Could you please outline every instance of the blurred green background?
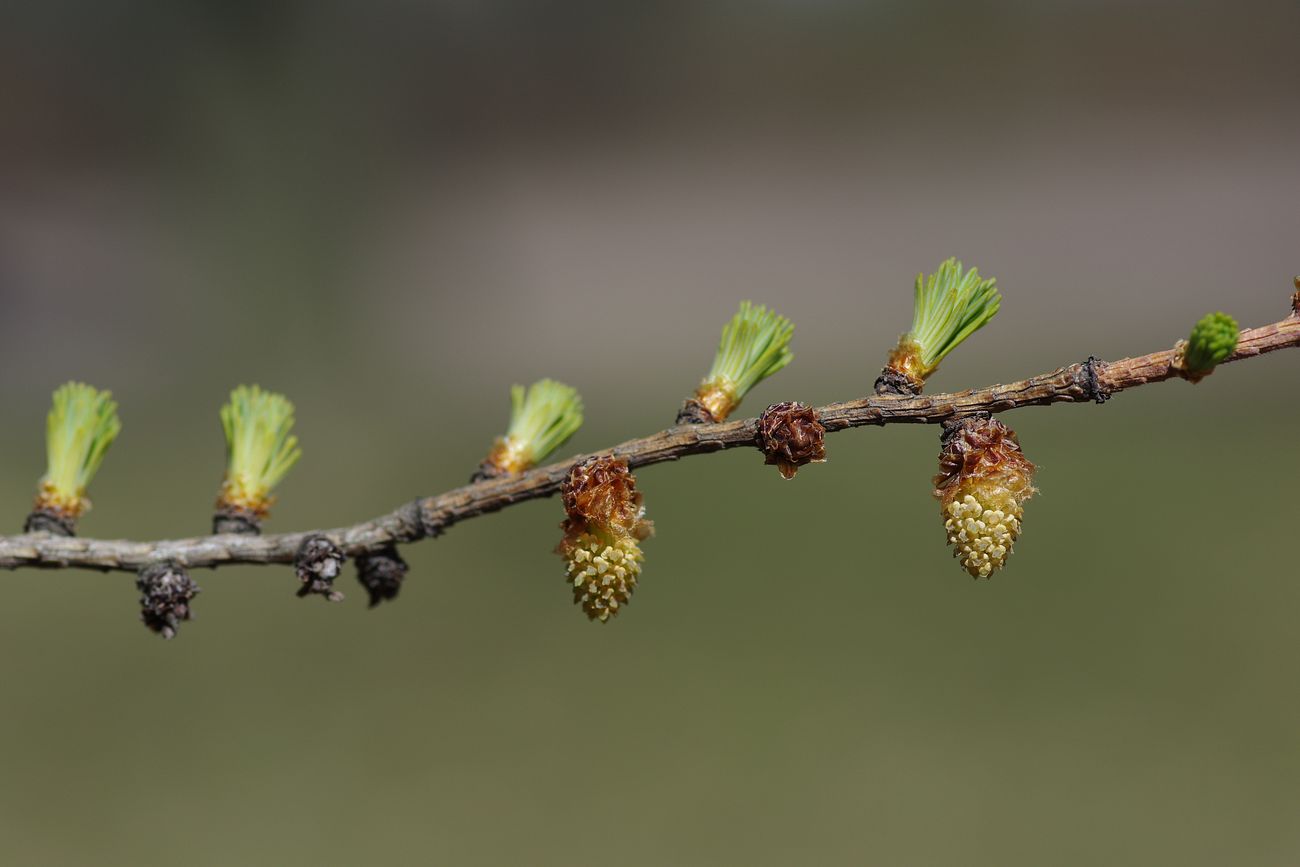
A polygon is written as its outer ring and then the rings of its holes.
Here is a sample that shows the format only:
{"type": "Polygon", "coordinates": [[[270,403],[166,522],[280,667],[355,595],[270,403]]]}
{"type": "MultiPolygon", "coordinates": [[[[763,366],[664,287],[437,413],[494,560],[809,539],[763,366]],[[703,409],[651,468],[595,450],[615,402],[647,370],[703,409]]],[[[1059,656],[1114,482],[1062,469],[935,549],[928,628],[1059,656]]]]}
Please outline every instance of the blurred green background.
{"type": "MultiPolygon", "coordinates": [[[[1223,308],[1249,326],[1280,318],[1300,264],[1297,9],[1294,3],[794,3],[188,3],[64,1],[10,4],[0,28],[0,491],[0,526],[19,529],[43,466],[43,420],[52,388],[73,376],[115,390],[125,429],[94,486],[83,535],[158,539],[204,532],[223,466],[217,409],[232,385],[253,380],[294,398],[306,457],[285,484],[268,530],[341,525],[461,484],[506,422],[509,383],[553,375],[582,389],[590,419],[570,447],[583,452],[663,427],[706,368],[721,325],[742,297],[771,304],[796,321],[795,364],[750,396],[749,412],[781,398],[822,403],[864,394],[910,314],[912,275],[954,254],[1001,280],[1006,301],[997,320],[945,363],[932,388],[955,389],[1172,345],[1206,311],[1223,308]]],[[[370,612],[350,575],[344,605],[299,600],[283,567],[198,572],[197,618],[167,644],[140,627],[130,576],[26,571],[0,576],[0,863],[44,865],[664,864],[1275,865],[1300,861],[1300,641],[1296,629],[1295,387],[1300,354],[1282,353],[1225,369],[1195,388],[1177,381],[1122,394],[1103,407],[1061,406],[1007,415],[1041,472],[1014,558],[992,582],[972,582],[949,556],[929,486],[939,445],[935,428],[858,429],[829,439],[829,460],[786,484],[751,451],[696,458],[638,473],[657,532],[635,601],[614,624],[590,625],[572,605],[556,557],[560,504],[532,501],[408,549],[412,573],[399,601],[370,612]]]]}

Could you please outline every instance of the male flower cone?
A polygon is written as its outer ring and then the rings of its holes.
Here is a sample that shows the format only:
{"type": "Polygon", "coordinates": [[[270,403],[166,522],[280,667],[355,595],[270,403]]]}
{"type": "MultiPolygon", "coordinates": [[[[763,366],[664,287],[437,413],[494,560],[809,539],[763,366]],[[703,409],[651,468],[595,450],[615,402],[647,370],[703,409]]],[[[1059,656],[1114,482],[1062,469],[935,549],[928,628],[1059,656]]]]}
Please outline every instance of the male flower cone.
{"type": "Polygon", "coordinates": [[[975,578],[987,578],[1003,567],[1021,530],[1023,512],[1022,503],[1036,492],[1031,483],[1035,467],[1023,454],[1016,434],[1002,422],[986,416],[970,416],[945,423],[939,473],[934,477],[935,495],[940,501],[948,541],[965,570],[975,578]]]}
{"type": "Polygon", "coordinates": [[[606,621],[617,614],[628,603],[635,588],[644,558],[639,543],[653,533],[653,524],[644,518],[642,499],[626,461],[609,456],[600,456],[572,466],[564,485],[562,495],[567,517],[561,526],[565,534],[556,551],[566,560],[566,576],[573,588],[574,600],[592,620],[606,621]]]}

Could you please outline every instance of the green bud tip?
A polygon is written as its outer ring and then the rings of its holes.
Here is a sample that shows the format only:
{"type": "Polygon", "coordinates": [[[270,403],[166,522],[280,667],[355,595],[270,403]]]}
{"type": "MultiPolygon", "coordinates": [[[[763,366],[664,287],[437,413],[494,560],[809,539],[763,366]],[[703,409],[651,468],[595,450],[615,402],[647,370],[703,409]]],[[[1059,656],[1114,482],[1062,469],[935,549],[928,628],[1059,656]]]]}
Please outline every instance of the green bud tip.
{"type": "Polygon", "coordinates": [[[583,421],[583,402],[577,390],[570,386],[550,379],[542,379],[527,388],[519,384],[511,387],[512,410],[510,424],[505,437],[499,439],[488,460],[505,473],[521,472],[541,462],[562,445],[579,429],[583,421]]]}
{"type": "Polygon", "coordinates": [[[789,364],[794,359],[789,347],[794,328],[790,320],[761,305],[755,306],[749,301],[742,301],[738,311],[724,328],[712,368],[696,392],[696,397],[712,414],[715,420],[720,421],[729,415],[753,387],[789,364]]]}
{"type": "Polygon", "coordinates": [[[283,395],[262,390],[259,386],[240,385],[231,392],[230,401],[221,408],[220,414],[227,445],[227,469],[218,506],[244,509],[263,516],[272,503],[271,492],[302,455],[297,438],[291,433],[294,422],[294,407],[283,395]]]}
{"type": "Polygon", "coordinates": [[[41,482],[41,490],[36,507],[56,511],[74,518],[90,507],[85,497],[86,490],[103,461],[107,451],[121,430],[116,404],[111,398],[111,392],[98,390],[84,383],[68,382],[53,393],[52,407],[47,419],[47,471],[41,482]]]}
{"type": "Polygon", "coordinates": [[[983,279],[975,267],[966,272],[957,258],[948,258],[928,280],[919,273],[915,283],[915,304],[912,330],[899,343],[914,342],[919,349],[919,376],[923,380],[935,370],[944,357],[971,335],[989,322],[999,310],[1001,299],[995,279],[983,279]]]}
{"type": "Polygon", "coordinates": [[[1183,349],[1182,366],[1187,373],[1202,376],[1207,375],[1219,364],[1228,358],[1236,349],[1239,337],[1238,323],[1230,316],[1220,311],[1206,315],[1196,323],[1183,349]]]}

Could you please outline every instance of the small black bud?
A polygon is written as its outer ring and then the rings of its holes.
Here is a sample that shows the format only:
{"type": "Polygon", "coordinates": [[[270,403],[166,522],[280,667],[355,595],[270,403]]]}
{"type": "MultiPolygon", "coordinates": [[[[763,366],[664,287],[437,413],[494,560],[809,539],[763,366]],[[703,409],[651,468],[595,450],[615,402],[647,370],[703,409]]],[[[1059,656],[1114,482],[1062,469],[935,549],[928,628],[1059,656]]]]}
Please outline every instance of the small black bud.
{"type": "Polygon", "coordinates": [[[136,586],[142,595],[140,599],[142,622],[152,631],[169,640],[175,636],[180,622],[190,620],[192,616],[190,602],[201,590],[182,567],[171,563],[156,563],[143,568],[137,577],[136,586]]]}
{"type": "Polygon", "coordinates": [[[76,518],[58,510],[50,508],[37,507],[27,517],[24,524],[24,533],[45,532],[60,536],[71,537],[76,536],[76,518]]]}
{"type": "Polygon", "coordinates": [[[219,504],[217,509],[213,516],[213,534],[261,535],[261,519],[258,514],[249,509],[227,504],[219,504]]]}
{"type": "Polygon", "coordinates": [[[294,569],[303,586],[296,593],[300,598],[310,595],[322,595],[332,602],[343,601],[343,594],[333,589],[333,581],[340,574],[345,558],[342,552],[334,542],[322,535],[312,535],[304,539],[295,556],[294,569]]]}
{"type": "Polygon", "coordinates": [[[676,418],[676,424],[680,425],[689,424],[709,424],[716,423],[717,419],[705,404],[693,397],[687,399],[680,408],[676,418]]]}
{"type": "Polygon", "coordinates": [[[399,554],[395,545],[389,545],[377,551],[361,555],[356,558],[357,574],[358,580],[368,593],[370,601],[369,607],[373,608],[383,601],[395,599],[399,593],[409,568],[407,564],[399,554]]]}

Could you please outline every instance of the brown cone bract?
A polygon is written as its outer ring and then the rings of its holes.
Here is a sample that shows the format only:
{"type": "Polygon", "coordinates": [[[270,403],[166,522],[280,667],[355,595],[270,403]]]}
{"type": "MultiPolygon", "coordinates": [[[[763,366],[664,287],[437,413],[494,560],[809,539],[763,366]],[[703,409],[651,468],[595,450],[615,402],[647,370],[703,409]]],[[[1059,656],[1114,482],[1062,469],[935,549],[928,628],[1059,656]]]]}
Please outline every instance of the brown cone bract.
{"type": "Polygon", "coordinates": [[[636,488],[636,482],[626,460],[609,456],[599,456],[572,466],[562,489],[562,500],[569,521],[582,523],[643,539],[650,535],[652,524],[643,517],[642,495],[636,488]]]}
{"type": "Polygon", "coordinates": [[[793,479],[799,467],[814,462],[823,462],[825,458],[825,428],[820,422],[814,409],[797,402],[784,402],[770,405],[760,417],[756,439],[759,449],[764,452],[766,465],[775,465],[785,479],[793,479]]]}

